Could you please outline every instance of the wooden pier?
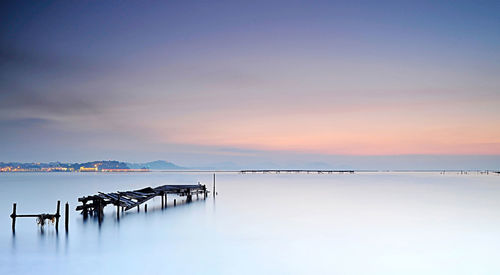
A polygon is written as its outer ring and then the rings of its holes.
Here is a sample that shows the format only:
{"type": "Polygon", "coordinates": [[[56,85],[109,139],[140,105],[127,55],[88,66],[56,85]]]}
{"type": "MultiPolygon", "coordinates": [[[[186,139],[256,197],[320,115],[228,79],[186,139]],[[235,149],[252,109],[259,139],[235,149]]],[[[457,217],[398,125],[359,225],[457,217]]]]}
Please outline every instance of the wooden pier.
{"type": "Polygon", "coordinates": [[[279,169],[268,169],[266,170],[242,170],[239,172],[243,174],[250,173],[263,173],[261,174],[270,173],[274,173],[278,174],[283,173],[305,173],[310,174],[308,173],[327,174],[331,174],[336,173],[341,174],[346,173],[353,174],[355,170],[322,170],[292,169],[281,170],[279,169]]]}
{"type": "MultiPolygon", "coordinates": [[[[155,197],[160,196],[162,199],[162,208],[167,206],[167,195],[172,194],[186,197],[186,202],[191,202],[193,194],[199,197],[200,193],[205,200],[209,191],[208,191],[205,185],[197,184],[199,185],[165,185],[154,188],[151,187],[130,191],[107,193],[98,192],[98,194],[79,198],[77,200],[83,204],[76,207],[76,211],[83,211],[81,212],[86,218],[90,212],[90,214],[96,214],[100,219],[103,215],[103,210],[105,206],[111,204],[117,207],[117,217],[119,219],[120,207],[122,211],[126,211],[136,207],[139,210],[140,205],[155,197]]],[[[174,205],[177,203],[174,199],[174,205]]]]}

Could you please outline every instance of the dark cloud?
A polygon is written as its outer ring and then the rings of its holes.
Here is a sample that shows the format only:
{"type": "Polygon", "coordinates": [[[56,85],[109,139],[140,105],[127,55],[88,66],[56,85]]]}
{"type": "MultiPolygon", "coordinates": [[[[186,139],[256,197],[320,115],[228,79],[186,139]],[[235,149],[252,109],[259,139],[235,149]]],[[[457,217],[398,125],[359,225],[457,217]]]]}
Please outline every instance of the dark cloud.
{"type": "MultiPolygon", "coordinates": [[[[93,99],[99,91],[82,91],[80,83],[86,83],[96,78],[104,67],[96,63],[88,61],[82,58],[68,57],[34,51],[25,51],[19,48],[0,45],[0,113],[9,109],[28,109],[32,112],[50,113],[54,114],[95,113],[101,110],[99,103],[93,99]]],[[[105,96],[101,93],[100,98],[105,96]]]]}
{"type": "Polygon", "coordinates": [[[101,111],[101,107],[98,102],[84,95],[61,91],[46,91],[43,89],[33,89],[20,86],[11,85],[11,86],[0,92],[0,110],[4,111],[15,110],[28,110],[33,113],[52,114],[78,114],[97,113],[101,111]]]}
{"type": "Polygon", "coordinates": [[[0,117],[0,144],[2,144],[0,150],[3,151],[10,148],[19,148],[25,146],[31,146],[39,143],[42,137],[46,140],[54,138],[53,129],[58,126],[56,122],[48,119],[43,119],[34,117],[26,118],[5,119],[0,117]]]}

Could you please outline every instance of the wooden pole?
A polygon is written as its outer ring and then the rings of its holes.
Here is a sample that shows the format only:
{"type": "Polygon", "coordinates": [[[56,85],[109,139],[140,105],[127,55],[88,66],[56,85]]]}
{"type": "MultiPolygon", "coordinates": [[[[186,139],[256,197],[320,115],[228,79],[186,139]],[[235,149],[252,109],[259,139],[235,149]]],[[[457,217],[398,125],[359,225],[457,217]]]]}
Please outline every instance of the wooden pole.
{"type": "Polygon", "coordinates": [[[168,206],[167,193],[165,193],[164,197],[165,195],[165,204],[164,205],[166,209],[168,206]]]}
{"type": "Polygon", "coordinates": [[[88,209],[86,205],[87,201],[85,201],[87,200],[83,201],[83,214],[85,220],[88,216],[88,209]]]}
{"type": "Polygon", "coordinates": [[[144,209],[145,212],[147,212],[147,204],[145,204],[144,209]]]}
{"type": "Polygon", "coordinates": [[[11,214],[12,222],[12,230],[14,234],[15,231],[16,215],[16,203],[13,203],[13,213],[11,214]]]}
{"type": "Polygon", "coordinates": [[[164,201],[164,197],[166,195],[162,193],[161,198],[161,208],[163,209],[165,204],[164,201]]]}
{"type": "Polygon", "coordinates": [[[174,199],[174,208],[176,205],[176,199],[174,199]]]}
{"type": "Polygon", "coordinates": [[[58,231],[59,222],[60,212],[60,202],[58,199],[57,203],[56,218],[56,231],[58,231]]]}
{"type": "Polygon", "coordinates": [[[69,226],[69,203],[67,202],[65,206],[65,228],[66,232],[68,232],[69,226]]]}
{"type": "Polygon", "coordinates": [[[103,211],[102,200],[100,199],[98,200],[97,201],[97,213],[99,222],[101,222],[101,221],[103,217],[103,211]]]}
{"type": "Polygon", "coordinates": [[[137,205],[137,212],[140,212],[140,205],[137,205]]]}
{"type": "Polygon", "coordinates": [[[215,199],[216,193],[216,175],[214,172],[213,177],[213,196],[215,199]]]}
{"type": "Polygon", "coordinates": [[[188,193],[186,201],[188,202],[188,203],[192,201],[192,196],[191,191],[188,187],[188,193]]]}
{"type": "Polygon", "coordinates": [[[117,219],[121,218],[120,217],[120,202],[121,196],[119,193],[118,196],[117,211],[116,209],[117,213],[117,219]]]}

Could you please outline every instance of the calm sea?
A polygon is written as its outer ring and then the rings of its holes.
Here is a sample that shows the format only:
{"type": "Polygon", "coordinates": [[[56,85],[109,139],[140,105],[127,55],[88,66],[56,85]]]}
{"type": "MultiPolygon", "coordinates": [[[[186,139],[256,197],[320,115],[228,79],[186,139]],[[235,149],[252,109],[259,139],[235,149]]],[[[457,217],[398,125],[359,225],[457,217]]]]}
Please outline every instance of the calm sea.
{"type": "Polygon", "coordinates": [[[217,174],[218,198],[196,201],[171,207],[173,197],[169,197],[169,208],[160,210],[160,197],[148,202],[148,213],[131,210],[116,221],[114,207],[106,207],[104,221],[100,224],[90,217],[86,222],[75,209],[78,196],[168,184],[195,184],[199,182],[212,186],[212,173],[171,173],[153,172],[106,174],[84,173],[0,173],[0,274],[301,274],[500,274],[500,177],[495,175],[420,173],[399,173],[315,174],[249,174],[223,173],[217,174]],[[11,232],[12,203],[17,202],[17,213],[54,213],[57,199],[71,204],[70,234],[64,234],[64,222],[57,235],[53,225],[46,225],[42,233],[33,218],[17,219],[15,238],[11,232]]]}

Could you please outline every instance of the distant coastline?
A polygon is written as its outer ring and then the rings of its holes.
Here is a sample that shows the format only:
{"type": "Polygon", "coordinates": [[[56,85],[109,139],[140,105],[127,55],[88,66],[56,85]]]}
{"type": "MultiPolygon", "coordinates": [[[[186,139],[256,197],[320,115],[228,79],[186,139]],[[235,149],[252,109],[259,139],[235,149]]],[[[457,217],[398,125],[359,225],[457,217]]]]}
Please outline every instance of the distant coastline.
{"type": "Polygon", "coordinates": [[[244,174],[286,174],[307,173],[328,174],[337,173],[341,174],[348,173],[376,173],[385,172],[389,173],[408,172],[434,172],[442,174],[455,173],[465,175],[473,173],[484,174],[493,174],[500,175],[500,170],[478,169],[386,169],[382,170],[374,169],[340,169],[252,169],[250,170],[246,169],[230,168],[226,169],[218,167],[203,168],[199,167],[185,167],[179,166],[171,162],[160,160],[142,163],[134,163],[122,162],[114,160],[106,161],[95,161],[80,163],[68,163],[60,162],[38,163],[4,162],[0,162],[0,173],[33,172],[40,172],[47,173],[51,172],[58,173],[76,173],[80,172],[109,173],[132,172],[193,172],[191,173],[208,172],[212,173],[219,172],[232,172],[244,174]]]}
{"type": "Polygon", "coordinates": [[[186,169],[186,168],[178,166],[170,162],[158,160],[158,161],[143,163],[128,163],[117,161],[96,161],[81,163],[65,163],[61,162],[39,163],[31,163],[9,162],[8,163],[0,162],[0,172],[101,172],[105,173],[114,172],[149,172],[152,170],[157,170],[186,169]]]}

